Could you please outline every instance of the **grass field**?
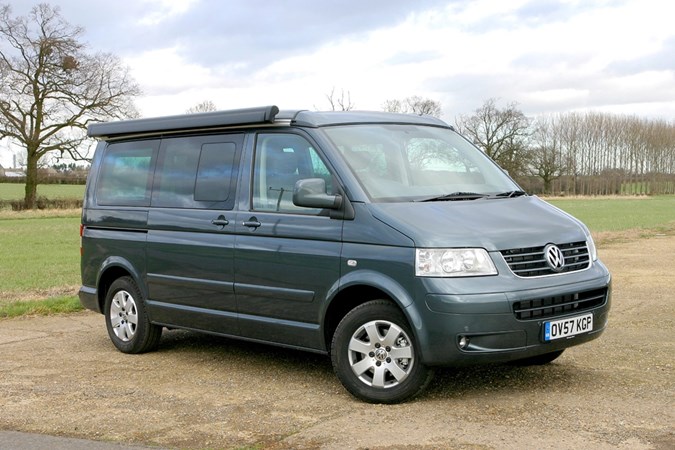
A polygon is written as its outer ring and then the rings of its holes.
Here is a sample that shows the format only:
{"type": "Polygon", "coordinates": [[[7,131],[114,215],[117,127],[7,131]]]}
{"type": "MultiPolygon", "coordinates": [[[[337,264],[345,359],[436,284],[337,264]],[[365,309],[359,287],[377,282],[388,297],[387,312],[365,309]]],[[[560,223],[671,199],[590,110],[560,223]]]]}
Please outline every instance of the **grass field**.
{"type": "MultiPolygon", "coordinates": [[[[80,210],[49,210],[20,212],[0,211],[0,317],[15,315],[74,310],[79,309],[76,292],[80,282],[79,261],[79,232],[80,210]],[[51,304],[45,304],[44,299],[50,299],[51,304]]],[[[603,233],[611,235],[628,231],[629,238],[636,238],[645,232],[675,232],[675,196],[633,198],[558,198],[547,200],[585,222],[594,234],[603,233]]],[[[63,188],[64,186],[55,185],[48,188],[63,188]]],[[[602,239],[599,244],[611,241],[602,239]]],[[[75,186],[82,190],[84,186],[75,186]]]]}
{"type": "Polygon", "coordinates": [[[583,221],[593,232],[622,231],[633,229],[647,229],[672,228],[675,224],[675,196],[657,196],[653,197],[572,198],[568,199],[555,198],[546,200],[583,221]]]}
{"type": "Polygon", "coordinates": [[[72,268],[79,264],[79,216],[67,217],[17,218],[5,219],[0,222],[0,259],[4,262],[0,268],[0,291],[44,290],[65,285],[75,285],[79,283],[78,272],[72,268]],[[12,263],[5,265],[4,260],[12,263]]]}
{"type": "MultiPolygon", "coordinates": [[[[79,199],[83,198],[85,187],[84,185],[51,184],[49,185],[38,185],[37,195],[53,199],[69,199],[74,198],[79,199]]],[[[24,198],[25,194],[25,184],[9,183],[0,183],[0,200],[19,200],[24,198]]]]}
{"type": "Polygon", "coordinates": [[[0,212],[0,317],[27,313],[25,312],[39,313],[44,306],[40,302],[49,297],[52,303],[49,310],[53,311],[78,309],[76,295],[79,282],[79,233],[80,211],[76,210],[40,212],[19,212],[4,211],[0,212]]]}

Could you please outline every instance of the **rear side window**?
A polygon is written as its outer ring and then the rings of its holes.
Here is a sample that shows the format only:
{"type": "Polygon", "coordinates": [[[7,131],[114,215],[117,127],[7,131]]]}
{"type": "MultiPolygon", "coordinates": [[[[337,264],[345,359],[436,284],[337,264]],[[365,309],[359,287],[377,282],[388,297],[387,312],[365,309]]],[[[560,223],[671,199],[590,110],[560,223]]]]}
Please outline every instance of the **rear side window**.
{"type": "Polygon", "coordinates": [[[103,205],[128,206],[149,206],[151,189],[154,158],[159,142],[154,140],[109,144],[106,149],[101,166],[96,193],[98,204],[103,205]]]}
{"type": "Polygon", "coordinates": [[[167,138],[162,140],[155,177],[152,205],[158,207],[181,208],[232,209],[234,202],[234,192],[238,170],[238,161],[243,137],[240,133],[232,135],[206,136],[179,138],[167,138]]]}

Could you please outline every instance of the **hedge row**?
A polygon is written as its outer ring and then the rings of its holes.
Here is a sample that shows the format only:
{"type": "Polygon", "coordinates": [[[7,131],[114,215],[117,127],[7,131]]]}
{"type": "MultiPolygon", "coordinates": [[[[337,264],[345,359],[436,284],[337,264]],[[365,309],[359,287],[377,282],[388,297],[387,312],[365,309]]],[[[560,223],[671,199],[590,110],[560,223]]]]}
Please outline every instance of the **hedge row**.
{"type": "MultiPolygon", "coordinates": [[[[47,177],[39,177],[39,184],[65,184],[82,185],[86,184],[86,176],[49,176],[47,177]]],[[[12,177],[2,176],[0,179],[0,183],[6,183],[25,184],[26,180],[26,177],[12,177]]]]}
{"type": "MultiPolygon", "coordinates": [[[[83,203],[83,199],[50,199],[41,196],[36,199],[35,207],[40,210],[49,209],[69,209],[82,208],[83,203]]],[[[8,200],[0,201],[0,209],[10,209],[13,211],[22,211],[27,209],[24,200],[8,200]]]]}

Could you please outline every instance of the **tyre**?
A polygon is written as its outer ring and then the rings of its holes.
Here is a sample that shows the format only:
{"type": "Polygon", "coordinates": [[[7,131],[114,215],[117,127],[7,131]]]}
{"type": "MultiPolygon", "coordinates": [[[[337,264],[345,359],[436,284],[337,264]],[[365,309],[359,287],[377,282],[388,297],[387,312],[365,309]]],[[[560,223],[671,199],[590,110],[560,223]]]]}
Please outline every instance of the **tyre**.
{"type": "Polygon", "coordinates": [[[114,281],[107,293],[104,306],[104,314],[109,337],[117,349],[125,353],[136,354],[153,350],[158,346],[162,331],[162,327],[151,324],[145,311],[144,299],[139,288],[131,277],[123,277],[114,281]]]}
{"type": "Polygon", "coordinates": [[[418,347],[405,317],[395,305],[385,300],[374,300],[363,304],[350,311],[340,322],[333,336],[331,350],[331,358],[336,375],[347,390],[356,397],[369,403],[397,403],[410,399],[424,390],[433,376],[433,372],[421,363],[418,347]]]}
{"type": "Polygon", "coordinates": [[[545,365],[553,361],[562,355],[565,349],[556,351],[514,361],[513,364],[520,366],[545,365]]]}

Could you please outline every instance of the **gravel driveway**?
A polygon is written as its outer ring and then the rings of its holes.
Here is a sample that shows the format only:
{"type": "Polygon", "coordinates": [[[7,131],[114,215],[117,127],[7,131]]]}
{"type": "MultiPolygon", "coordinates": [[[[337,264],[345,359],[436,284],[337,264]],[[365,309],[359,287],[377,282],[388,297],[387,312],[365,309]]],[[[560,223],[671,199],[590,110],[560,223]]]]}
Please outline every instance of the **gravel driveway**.
{"type": "Polygon", "coordinates": [[[598,340],[570,350],[549,366],[523,368],[503,365],[458,370],[442,369],[426,393],[412,402],[396,406],[370,405],[354,400],[338,383],[327,357],[179,331],[164,332],[159,351],[143,355],[125,355],[115,350],[107,337],[103,317],[89,311],[65,316],[0,320],[0,429],[175,448],[348,448],[465,449],[578,448],[675,449],[675,236],[661,236],[602,246],[599,253],[614,275],[614,296],[608,331],[598,340]]]}

